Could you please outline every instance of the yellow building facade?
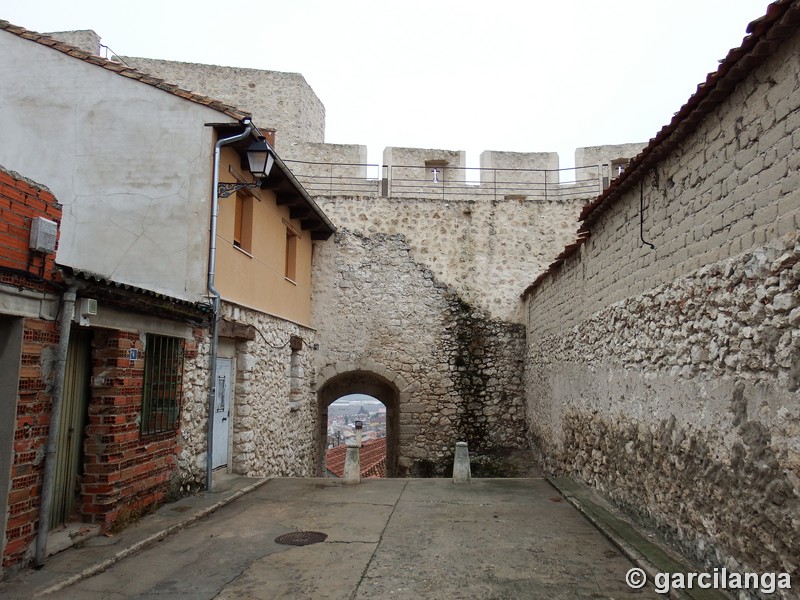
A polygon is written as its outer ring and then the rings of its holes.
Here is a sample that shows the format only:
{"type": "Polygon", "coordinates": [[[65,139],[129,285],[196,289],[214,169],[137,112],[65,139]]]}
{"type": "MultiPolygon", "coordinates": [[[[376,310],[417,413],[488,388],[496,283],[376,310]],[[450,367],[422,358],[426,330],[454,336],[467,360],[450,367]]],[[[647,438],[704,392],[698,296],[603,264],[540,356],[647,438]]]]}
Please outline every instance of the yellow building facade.
{"type": "MultiPolygon", "coordinates": [[[[312,240],[330,236],[330,228],[315,213],[313,203],[280,164],[276,163],[268,180],[270,189],[242,189],[228,197],[220,199],[217,229],[217,250],[216,281],[223,300],[276,316],[307,327],[311,327],[311,264],[313,248],[312,240]]],[[[240,155],[235,148],[223,148],[220,164],[220,181],[234,183],[248,180],[249,176],[242,175],[240,155]]]]}

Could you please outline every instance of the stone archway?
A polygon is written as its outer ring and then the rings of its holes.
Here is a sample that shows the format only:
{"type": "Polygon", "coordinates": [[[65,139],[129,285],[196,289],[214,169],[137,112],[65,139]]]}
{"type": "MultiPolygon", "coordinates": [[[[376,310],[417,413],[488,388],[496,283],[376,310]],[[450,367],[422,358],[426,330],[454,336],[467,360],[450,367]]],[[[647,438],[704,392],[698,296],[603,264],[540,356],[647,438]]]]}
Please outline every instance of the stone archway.
{"type": "Polygon", "coordinates": [[[348,394],[365,394],[380,400],[386,408],[387,446],[386,471],[388,477],[398,476],[399,415],[400,393],[395,384],[378,374],[369,371],[357,370],[336,375],[323,384],[318,393],[318,475],[323,476],[325,471],[325,456],[327,437],[328,407],[337,399],[348,394]]]}

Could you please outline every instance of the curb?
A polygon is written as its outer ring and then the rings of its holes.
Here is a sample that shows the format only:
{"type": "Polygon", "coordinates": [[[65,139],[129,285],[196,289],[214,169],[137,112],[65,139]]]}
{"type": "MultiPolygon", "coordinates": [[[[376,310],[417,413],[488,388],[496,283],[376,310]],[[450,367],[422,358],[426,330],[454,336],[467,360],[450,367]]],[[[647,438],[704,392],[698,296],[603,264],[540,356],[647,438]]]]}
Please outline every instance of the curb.
{"type": "MultiPolygon", "coordinates": [[[[583,492],[582,484],[569,477],[559,477],[545,476],[546,480],[603,535],[633,563],[648,575],[648,587],[653,588],[652,583],[658,573],[671,572],[688,572],[696,570],[668,555],[655,544],[645,539],[643,535],[630,524],[617,518],[601,506],[594,503],[583,492]]],[[[718,590],[680,590],[670,589],[669,593],[661,595],[676,600],[730,600],[730,596],[718,590]]]]}
{"type": "Polygon", "coordinates": [[[57,592],[84,579],[91,577],[102,572],[127,557],[135,554],[198,521],[213,513],[220,508],[257,489],[268,482],[270,478],[265,478],[238,490],[230,495],[207,507],[201,509],[179,522],[153,534],[127,547],[120,550],[110,557],[42,590],[35,592],[32,597],[36,598],[57,592]]]}

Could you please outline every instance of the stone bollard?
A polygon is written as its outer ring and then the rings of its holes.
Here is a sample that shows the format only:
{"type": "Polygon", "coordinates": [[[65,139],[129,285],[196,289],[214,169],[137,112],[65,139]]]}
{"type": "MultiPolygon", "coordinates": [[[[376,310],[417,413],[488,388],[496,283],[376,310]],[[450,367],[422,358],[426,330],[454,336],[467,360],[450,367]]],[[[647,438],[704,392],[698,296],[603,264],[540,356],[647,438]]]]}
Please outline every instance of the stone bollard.
{"type": "Polygon", "coordinates": [[[468,449],[468,446],[466,442],[457,442],[454,459],[453,472],[453,483],[470,483],[471,479],[471,473],[468,449]]]}
{"type": "Polygon", "coordinates": [[[346,451],[345,465],[344,470],[344,484],[360,484],[360,446],[348,444],[346,451]]]}

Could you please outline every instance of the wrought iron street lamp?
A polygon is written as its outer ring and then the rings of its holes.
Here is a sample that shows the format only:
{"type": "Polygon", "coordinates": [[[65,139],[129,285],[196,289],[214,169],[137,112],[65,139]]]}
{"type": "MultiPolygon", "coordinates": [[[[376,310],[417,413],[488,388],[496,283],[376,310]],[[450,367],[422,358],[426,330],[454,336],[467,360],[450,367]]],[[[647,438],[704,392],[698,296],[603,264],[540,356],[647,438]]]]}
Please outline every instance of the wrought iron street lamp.
{"type": "Polygon", "coordinates": [[[274,155],[272,150],[264,136],[260,136],[246,150],[248,167],[256,181],[252,183],[228,183],[220,182],[218,185],[218,198],[225,198],[242,189],[259,187],[263,180],[267,178],[274,164],[274,155]]]}

